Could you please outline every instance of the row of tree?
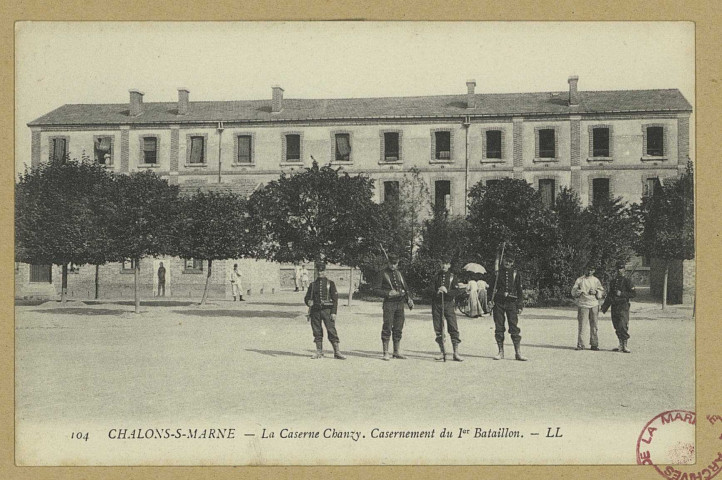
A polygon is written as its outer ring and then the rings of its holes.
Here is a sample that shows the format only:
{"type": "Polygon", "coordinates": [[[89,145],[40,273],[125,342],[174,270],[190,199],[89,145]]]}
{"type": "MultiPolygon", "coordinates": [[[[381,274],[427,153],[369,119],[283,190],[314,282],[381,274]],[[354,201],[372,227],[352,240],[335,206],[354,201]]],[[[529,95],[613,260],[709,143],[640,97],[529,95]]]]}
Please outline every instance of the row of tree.
{"type": "Polygon", "coordinates": [[[663,307],[666,302],[666,289],[669,266],[672,261],[694,259],[694,179],[692,162],[679,178],[667,179],[664,184],[657,181],[652,194],[644,196],[639,204],[630,204],[619,198],[600,199],[583,208],[578,193],[568,188],[562,188],[557,194],[553,205],[545,205],[538,190],[525,181],[508,178],[485,185],[480,182],[471,189],[468,199],[468,213],[466,217],[449,215],[445,209],[433,209],[430,202],[419,202],[419,192],[428,197],[428,189],[419,173],[413,171],[401,182],[400,195],[391,202],[385,202],[382,209],[391,228],[387,231],[384,239],[400,257],[406,259],[409,281],[418,291],[428,287],[440,256],[444,254],[451,255],[454,264],[460,267],[469,262],[476,262],[489,267],[493,265],[501,242],[509,242],[511,251],[516,254],[518,268],[524,272],[526,285],[536,294],[539,304],[558,304],[570,301],[570,287],[588,266],[593,266],[604,281],[612,274],[618,261],[628,261],[634,254],[665,261],[663,307]]]}
{"type": "Polygon", "coordinates": [[[538,192],[522,180],[505,179],[491,185],[478,184],[470,191],[468,217],[451,216],[443,209],[433,209],[428,187],[417,169],[405,174],[397,193],[381,204],[373,202],[374,180],[317,164],[298,173],[281,176],[245,198],[229,192],[201,192],[181,196],[178,188],[150,172],[115,174],[87,160],[50,161],[23,173],[16,186],[16,261],[37,264],[53,264],[62,266],[61,300],[66,300],[68,266],[133,260],[136,286],[135,303],[139,310],[139,266],[143,258],[167,255],[208,261],[207,278],[201,302],[205,303],[214,261],[235,258],[258,258],[281,262],[310,261],[321,258],[329,262],[360,268],[368,278],[384,264],[380,246],[399,255],[408,269],[411,287],[421,293],[428,283],[441,253],[451,254],[458,266],[470,261],[492,265],[498,244],[510,241],[531,286],[550,299],[563,297],[573,279],[590,263],[608,271],[617,260],[629,258],[633,251],[663,258],[691,258],[693,254],[693,185],[691,165],[683,178],[655,188],[655,194],[638,205],[629,205],[616,198],[583,209],[574,191],[562,190],[551,208],[544,205],[538,192]]]}

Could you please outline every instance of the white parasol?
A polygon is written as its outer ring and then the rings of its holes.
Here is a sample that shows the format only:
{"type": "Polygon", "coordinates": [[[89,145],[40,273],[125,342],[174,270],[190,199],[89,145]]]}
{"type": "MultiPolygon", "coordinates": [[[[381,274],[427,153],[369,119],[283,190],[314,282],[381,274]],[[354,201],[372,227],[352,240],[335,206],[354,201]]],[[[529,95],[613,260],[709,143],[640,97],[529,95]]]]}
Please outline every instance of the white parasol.
{"type": "Polygon", "coordinates": [[[474,273],[484,274],[486,273],[486,269],[481,265],[477,263],[467,263],[463,268],[464,271],[466,271],[474,273]]]}

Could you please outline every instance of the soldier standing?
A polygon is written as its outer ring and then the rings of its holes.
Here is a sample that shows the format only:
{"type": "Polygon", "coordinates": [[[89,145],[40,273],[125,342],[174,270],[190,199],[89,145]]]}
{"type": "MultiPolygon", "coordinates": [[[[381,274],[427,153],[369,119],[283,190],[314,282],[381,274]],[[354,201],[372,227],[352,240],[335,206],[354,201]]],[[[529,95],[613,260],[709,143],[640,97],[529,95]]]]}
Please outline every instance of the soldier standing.
{"type": "Polygon", "coordinates": [[[305,296],[305,303],[310,309],[310,320],[317,351],[311,358],[316,359],[323,358],[323,329],[322,324],[326,325],[327,336],[333,347],[335,359],[343,360],[347,358],[340,353],[339,344],[339,338],[336,330],[335,323],[338,305],[338,293],[334,282],[326,277],[326,264],[319,261],[316,265],[316,269],[318,273],[318,278],[311,283],[305,296]]]}
{"type": "Polygon", "coordinates": [[[621,261],[616,264],[617,270],[617,275],[611,280],[608,294],[601,309],[603,314],[611,307],[612,322],[617,336],[619,340],[619,346],[612,350],[627,353],[631,353],[627,346],[627,342],[630,337],[628,332],[629,324],[630,298],[636,297],[636,290],[631,280],[624,275],[626,264],[621,261]]]}
{"type": "Polygon", "coordinates": [[[166,271],[163,263],[161,261],[157,272],[158,280],[158,291],[157,296],[165,296],[166,271]]]}
{"type": "Polygon", "coordinates": [[[389,361],[392,357],[389,353],[389,340],[393,338],[393,358],[398,359],[408,358],[400,353],[400,344],[405,318],[405,307],[413,308],[413,303],[408,294],[408,289],[401,273],[398,269],[399,257],[391,253],[388,258],[388,267],[381,273],[380,286],[377,290],[378,295],[383,297],[383,323],[381,335],[383,351],[383,360],[389,361]]]}
{"type": "Polygon", "coordinates": [[[521,337],[518,325],[518,315],[522,313],[523,307],[523,294],[521,277],[514,267],[514,257],[508,253],[503,259],[503,264],[492,286],[492,290],[495,294],[492,299],[493,305],[493,315],[495,326],[495,337],[498,347],[498,355],[493,358],[498,361],[504,358],[505,317],[508,322],[510,335],[514,344],[516,360],[524,361],[528,359],[521,355],[520,346],[521,337]]]}
{"type": "Polygon", "coordinates": [[[433,288],[434,294],[432,302],[432,313],[433,325],[436,335],[436,341],[439,345],[442,355],[434,360],[446,362],[446,354],[444,342],[443,323],[444,319],[446,320],[447,328],[453,348],[453,360],[460,362],[464,360],[458,355],[458,344],[460,343],[459,332],[455,310],[455,297],[463,290],[459,288],[459,282],[455,275],[450,272],[451,262],[450,258],[445,255],[441,257],[441,271],[434,277],[433,288]]]}

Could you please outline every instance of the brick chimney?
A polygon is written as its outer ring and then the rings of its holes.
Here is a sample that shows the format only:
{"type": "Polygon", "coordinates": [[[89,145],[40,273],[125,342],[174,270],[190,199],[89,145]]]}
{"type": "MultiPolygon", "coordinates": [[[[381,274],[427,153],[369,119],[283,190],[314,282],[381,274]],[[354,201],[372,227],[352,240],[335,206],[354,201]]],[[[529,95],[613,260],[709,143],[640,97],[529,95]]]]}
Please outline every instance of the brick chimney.
{"type": "Polygon", "coordinates": [[[282,111],[283,107],[283,94],[284,90],[279,86],[277,85],[272,87],[272,113],[278,113],[282,111]]]}
{"type": "Polygon", "coordinates": [[[130,95],[130,99],[129,110],[131,116],[137,116],[143,113],[143,97],[144,93],[138,90],[133,89],[129,90],[130,95]]]}
{"type": "Polygon", "coordinates": [[[578,76],[570,76],[568,80],[569,86],[569,104],[570,106],[579,104],[579,97],[577,87],[578,82],[579,78],[578,76]]]}
{"type": "Polygon", "coordinates": [[[467,88],[467,108],[475,108],[475,88],[476,84],[475,80],[471,79],[466,82],[467,88]]]}
{"type": "Polygon", "coordinates": [[[178,115],[184,115],[188,114],[189,110],[189,90],[185,88],[178,88],[178,115]]]}

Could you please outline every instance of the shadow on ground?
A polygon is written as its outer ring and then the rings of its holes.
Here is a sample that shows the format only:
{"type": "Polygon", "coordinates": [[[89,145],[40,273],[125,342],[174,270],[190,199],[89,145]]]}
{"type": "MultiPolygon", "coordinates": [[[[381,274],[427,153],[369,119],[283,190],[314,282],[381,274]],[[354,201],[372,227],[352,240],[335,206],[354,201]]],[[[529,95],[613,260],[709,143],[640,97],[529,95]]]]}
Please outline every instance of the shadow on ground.
{"type": "MultiPolygon", "coordinates": [[[[142,306],[155,307],[174,307],[196,305],[198,304],[198,302],[186,301],[174,301],[176,300],[167,301],[141,301],[140,304],[142,306]]],[[[89,305],[98,305],[105,304],[134,306],[135,305],[134,301],[103,301],[100,300],[96,301],[83,301],[84,304],[89,305]]]]}
{"type": "Polygon", "coordinates": [[[294,357],[299,357],[306,358],[311,356],[311,354],[306,355],[292,352],[275,350],[267,350],[249,349],[245,350],[249,352],[257,353],[273,357],[283,356],[294,357]]]}
{"type": "Polygon", "coordinates": [[[562,350],[575,350],[575,346],[552,345],[546,344],[534,344],[522,343],[522,347],[539,348],[555,349],[562,350]]]}
{"type": "MultiPolygon", "coordinates": [[[[362,357],[367,358],[372,358],[380,360],[382,359],[382,351],[375,351],[355,350],[349,352],[343,351],[343,353],[349,355],[362,357]]],[[[412,354],[407,351],[402,349],[401,353],[409,359],[420,360],[429,360],[433,361],[432,357],[425,355],[420,355],[412,354]]],[[[398,361],[404,361],[397,359],[391,359],[398,361]]]]}
{"type": "Polygon", "coordinates": [[[209,317],[224,317],[247,318],[295,318],[302,314],[297,311],[285,311],[263,310],[222,310],[210,309],[208,310],[175,310],[174,313],[190,316],[209,317]]]}
{"type": "Polygon", "coordinates": [[[87,316],[108,315],[120,316],[126,312],[122,310],[106,309],[84,308],[64,307],[66,308],[55,308],[38,310],[34,310],[34,312],[45,314],[79,315],[87,316]]]}
{"type": "MultiPolygon", "coordinates": [[[[467,358],[492,359],[494,358],[493,355],[474,355],[465,353],[460,349],[459,353],[462,359],[467,358]]],[[[427,351],[416,351],[412,350],[412,352],[420,354],[427,355],[432,358],[439,356],[441,350],[427,351]]],[[[446,351],[447,361],[452,361],[453,350],[451,346],[447,346],[446,351]]]]}

